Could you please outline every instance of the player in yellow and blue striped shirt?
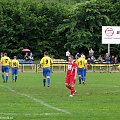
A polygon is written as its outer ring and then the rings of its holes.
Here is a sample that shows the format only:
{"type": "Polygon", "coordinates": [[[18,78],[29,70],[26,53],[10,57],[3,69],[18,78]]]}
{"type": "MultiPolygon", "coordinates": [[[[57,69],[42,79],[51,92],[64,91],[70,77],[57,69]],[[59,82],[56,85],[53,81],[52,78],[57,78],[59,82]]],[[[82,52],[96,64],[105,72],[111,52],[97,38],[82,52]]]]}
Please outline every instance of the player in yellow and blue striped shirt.
{"type": "Polygon", "coordinates": [[[2,69],[2,75],[3,83],[7,82],[8,80],[8,75],[9,71],[10,67],[9,69],[11,61],[9,57],[8,58],[7,53],[4,53],[4,55],[1,59],[2,69]],[[6,75],[6,80],[4,74],[4,72],[6,75]]]}
{"type": "Polygon", "coordinates": [[[15,81],[16,83],[18,71],[19,66],[19,62],[16,58],[16,56],[13,57],[15,58],[11,61],[12,73],[12,81],[16,80],[15,81]]]}
{"type": "Polygon", "coordinates": [[[44,57],[41,59],[40,64],[43,69],[43,75],[44,79],[43,77],[43,84],[45,88],[46,82],[46,78],[48,82],[48,87],[50,87],[50,78],[51,66],[53,63],[52,59],[48,56],[48,52],[46,52],[48,51],[44,52],[44,57]]]}
{"type": "Polygon", "coordinates": [[[78,56],[78,59],[76,60],[77,66],[77,71],[79,78],[79,84],[81,84],[81,79],[82,81],[83,85],[85,82],[85,75],[84,71],[85,73],[84,68],[85,70],[86,66],[85,58],[81,57],[80,53],[78,56]]]}

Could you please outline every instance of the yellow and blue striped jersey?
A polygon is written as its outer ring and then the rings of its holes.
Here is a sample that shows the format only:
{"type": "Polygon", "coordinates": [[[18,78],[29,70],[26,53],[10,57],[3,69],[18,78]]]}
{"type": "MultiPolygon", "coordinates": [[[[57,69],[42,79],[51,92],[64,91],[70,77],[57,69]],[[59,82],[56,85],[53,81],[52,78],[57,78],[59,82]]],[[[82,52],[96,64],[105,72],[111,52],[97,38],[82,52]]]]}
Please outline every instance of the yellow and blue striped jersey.
{"type": "Polygon", "coordinates": [[[78,58],[76,61],[77,67],[80,68],[84,68],[86,63],[85,64],[85,59],[83,58],[78,58]]]}
{"type": "Polygon", "coordinates": [[[1,58],[1,62],[2,66],[9,66],[11,62],[10,58],[6,56],[5,56],[1,58]]]}
{"type": "Polygon", "coordinates": [[[117,67],[120,68],[120,65],[117,67]]]}
{"type": "Polygon", "coordinates": [[[13,59],[11,63],[11,67],[14,68],[19,68],[19,61],[15,59],[13,59]]]}
{"type": "Polygon", "coordinates": [[[53,62],[51,58],[49,56],[45,56],[41,59],[40,63],[42,68],[46,68],[50,67],[53,62]]]}

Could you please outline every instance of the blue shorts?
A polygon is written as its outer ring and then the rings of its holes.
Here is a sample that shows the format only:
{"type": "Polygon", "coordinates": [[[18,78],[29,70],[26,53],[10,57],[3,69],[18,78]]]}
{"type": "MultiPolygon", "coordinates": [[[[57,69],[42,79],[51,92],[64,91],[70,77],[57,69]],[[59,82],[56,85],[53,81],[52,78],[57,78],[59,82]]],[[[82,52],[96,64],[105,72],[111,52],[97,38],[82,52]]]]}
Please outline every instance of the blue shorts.
{"type": "Polygon", "coordinates": [[[9,66],[2,66],[2,72],[5,73],[3,72],[8,73],[9,73],[9,66]]]}
{"type": "Polygon", "coordinates": [[[77,71],[78,75],[80,75],[82,80],[86,79],[85,78],[85,69],[83,68],[78,68],[77,71]]]}
{"type": "Polygon", "coordinates": [[[43,75],[44,77],[49,76],[50,76],[50,74],[51,68],[43,68],[43,75]]]}
{"type": "Polygon", "coordinates": [[[18,74],[18,68],[12,68],[12,74],[18,74]]]}

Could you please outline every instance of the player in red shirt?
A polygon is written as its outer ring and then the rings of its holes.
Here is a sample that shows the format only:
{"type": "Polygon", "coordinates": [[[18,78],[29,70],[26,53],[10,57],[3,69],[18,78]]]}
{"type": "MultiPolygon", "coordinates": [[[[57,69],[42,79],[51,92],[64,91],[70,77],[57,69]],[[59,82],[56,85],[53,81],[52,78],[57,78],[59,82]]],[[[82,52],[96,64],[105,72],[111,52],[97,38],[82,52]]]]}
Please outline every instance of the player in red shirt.
{"type": "Polygon", "coordinates": [[[77,70],[77,65],[75,61],[73,56],[71,54],[68,58],[68,66],[66,74],[66,80],[65,84],[67,88],[71,90],[70,98],[71,97],[73,97],[75,92],[77,91],[74,89],[74,85],[76,80],[77,70]]]}

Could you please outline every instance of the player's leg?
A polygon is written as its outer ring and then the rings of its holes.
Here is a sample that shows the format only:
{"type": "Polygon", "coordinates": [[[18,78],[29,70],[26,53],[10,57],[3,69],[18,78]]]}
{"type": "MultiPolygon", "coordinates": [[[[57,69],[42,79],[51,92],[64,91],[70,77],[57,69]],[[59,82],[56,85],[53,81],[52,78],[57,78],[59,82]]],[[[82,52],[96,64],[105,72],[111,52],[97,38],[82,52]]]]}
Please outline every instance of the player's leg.
{"type": "Polygon", "coordinates": [[[81,77],[80,72],[80,68],[78,68],[77,71],[79,84],[81,84],[81,77]]]}
{"type": "Polygon", "coordinates": [[[43,68],[43,85],[45,88],[46,84],[46,68],[43,68]]]}
{"type": "Polygon", "coordinates": [[[18,69],[19,68],[15,68],[15,83],[17,81],[18,69]]]}
{"type": "Polygon", "coordinates": [[[15,71],[15,70],[16,69],[12,68],[12,81],[16,80],[15,79],[14,77],[15,71]]]}
{"type": "Polygon", "coordinates": [[[86,81],[86,69],[84,69],[84,81],[86,81]]]}
{"type": "Polygon", "coordinates": [[[2,75],[3,83],[5,83],[5,75],[4,77],[5,68],[6,67],[2,66],[2,75]]]}
{"type": "Polygon", "coordinates": [[[50,87],[50,68],[47,68],[46,73],[48,83],[48,87],[50,87]]]}
{"type": "Polygon", "coordinates": [[[85,76],[84,69],[83,67],[81,70],[81,74],[82,78],[81,79],[83,84],[85,84],[85,78],[84,74],[85,76]]]}
{"type": "Polygon", "coordinates": [[[66,77],[65,86],[69,89],[71,90],[70,82],[70,78],[68,77],[66,77]]]}
{"type": "Polygon", "coordinates": [[[65,82],[65,86],[69,89],[71,90],[71,88],[70,84],[66,83],[65,82]]]}
{"type": "Polygon", "coordinates": [[[76,77],[72,76],[70,78],[70,84],[71,90],[70,97],[73,97],[75,92],[74,83],[75,85],[75,79],[74,78],[76,77]]]}
{"type": "Polygon", "coordinates": [[[70,95],[71,97],[74,96],[75,91],[74,84],[70,84],[71,88],[71,92],[70,95]]]}
{"type": "Polygon", "coordinates": [[[6,74],[6,83],[8,81],[8,77],[9,71],[9,66],[6,66],[5,70],[6,74]]]}

